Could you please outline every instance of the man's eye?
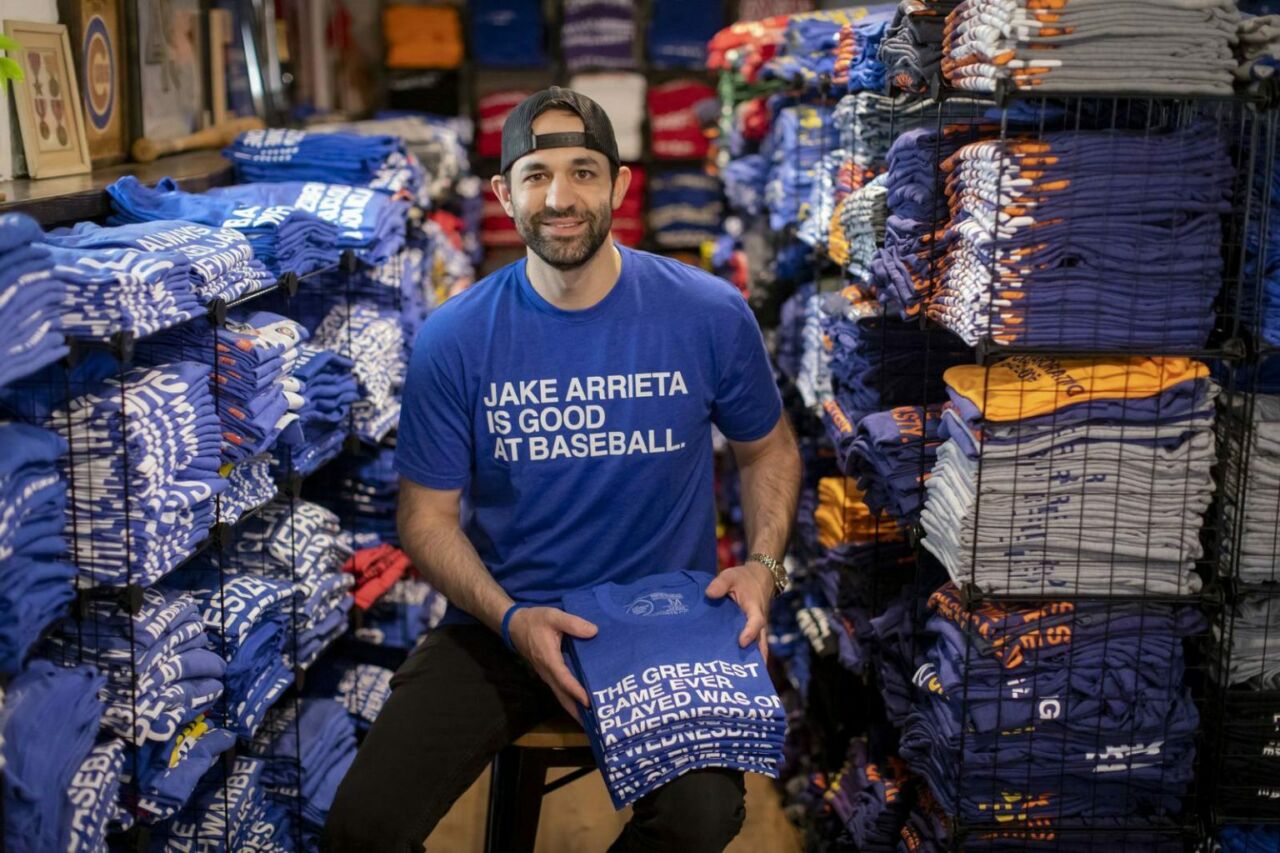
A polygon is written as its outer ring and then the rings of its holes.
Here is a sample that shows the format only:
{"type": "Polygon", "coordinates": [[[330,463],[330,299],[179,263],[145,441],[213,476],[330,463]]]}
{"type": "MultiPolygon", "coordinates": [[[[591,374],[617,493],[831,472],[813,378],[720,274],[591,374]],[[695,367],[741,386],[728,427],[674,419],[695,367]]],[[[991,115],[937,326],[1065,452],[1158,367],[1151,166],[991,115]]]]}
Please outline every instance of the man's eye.
{"type": "Polygon", "coordinates": [[[528,182],[534,182],[540,180],[545,177],[543,173],[536,173],[526,176],[525,181],[528,182]]]}
{"type": "Polygon", "coordinates": [[[595,172],[591,170],[583,169],[578,171],[578,177],[583,180],[592,180],[595,176],[595,172]]]}

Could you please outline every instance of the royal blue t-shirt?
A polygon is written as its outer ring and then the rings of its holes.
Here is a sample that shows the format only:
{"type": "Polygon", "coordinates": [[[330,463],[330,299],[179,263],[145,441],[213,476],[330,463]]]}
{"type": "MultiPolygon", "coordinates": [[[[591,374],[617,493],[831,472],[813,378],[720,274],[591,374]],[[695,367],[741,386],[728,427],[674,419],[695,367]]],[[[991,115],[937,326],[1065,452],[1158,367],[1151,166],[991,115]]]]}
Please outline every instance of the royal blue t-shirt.
{"type": "MultiPolygon", "coordinates": [[[[760,439],[777,424],[782,406],[757,323],[742,296],[726,282],[681,262],[618,246],[623,261],[617,283],[601,301],[585,310],[567,311],[553,306],[532,288],[524,259],[501,269],[432,312],[419,333],[406,379],[395,463],[402,476],[434,490],[462,489],[472,512],[465,530],[482,560],[513,600],[557,605],[563,592],[604,582],[627,583],[651,574],[676,569],[716,571],[711,423],[736,442],[760,439]]],[[[445,622],[470,621],[452,607],[445,622]]]]}

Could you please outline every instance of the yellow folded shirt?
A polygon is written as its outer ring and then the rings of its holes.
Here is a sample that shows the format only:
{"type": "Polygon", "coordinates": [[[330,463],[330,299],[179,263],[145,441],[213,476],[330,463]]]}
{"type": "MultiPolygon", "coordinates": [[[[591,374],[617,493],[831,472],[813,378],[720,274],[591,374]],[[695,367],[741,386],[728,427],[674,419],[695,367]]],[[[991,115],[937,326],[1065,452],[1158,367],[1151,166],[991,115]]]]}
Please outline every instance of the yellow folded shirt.
{"type": "Polygon", "coordinates": [[[897,539],[901,534],[894,521],[883,513],[878,517],[874,515],[864,501],[864,493],[850,477],[829,477],[820,479],[818,485],[819,504],[814,513],[819,543],[823,549],[830,549],[844,543],[874,541],[878,539],[886,541],[897,539]]]}
{"type": "Polygon", "coordinates": [[[973,365],[956,366],[945,371],[944,378],[949,387],[972,403],[988,421],[1013,421],[1044,415],[1073,404],[1102,399],[1141,399],[1155,396],[1181,382],[1207,377],[1210,373],[1204,363],[1181,357],[1141,357],[1094,359],[1067,359],[1045,356],[1015,356],[988,367],[973,365]]]}

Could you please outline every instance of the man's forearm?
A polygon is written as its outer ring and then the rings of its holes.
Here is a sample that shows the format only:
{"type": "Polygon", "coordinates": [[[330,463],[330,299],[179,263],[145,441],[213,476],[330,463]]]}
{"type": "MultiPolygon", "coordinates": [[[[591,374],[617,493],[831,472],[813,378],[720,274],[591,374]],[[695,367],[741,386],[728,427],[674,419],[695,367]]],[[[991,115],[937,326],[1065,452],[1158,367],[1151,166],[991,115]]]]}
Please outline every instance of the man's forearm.
{"type": "Polygon", "coordinates": [[[786,440],[777,442],[765,450],[739,462],[741,485],[741,500],[749,553],[760,552],[780,560],[786,549],[796,511],[802,472],[798,450],[788,424],[784,425],[786,440]]]}
{"type": "Polygon", "coordinates": [[[513,601],[494,579],[461,529],[455,523],[430,524],[417,519],[402,519],[399,526],[402,546],[414,564],[432,586],[444,595],[451,604],[470,614],[496,632],[500,630],[502,618],[513,601]]]}

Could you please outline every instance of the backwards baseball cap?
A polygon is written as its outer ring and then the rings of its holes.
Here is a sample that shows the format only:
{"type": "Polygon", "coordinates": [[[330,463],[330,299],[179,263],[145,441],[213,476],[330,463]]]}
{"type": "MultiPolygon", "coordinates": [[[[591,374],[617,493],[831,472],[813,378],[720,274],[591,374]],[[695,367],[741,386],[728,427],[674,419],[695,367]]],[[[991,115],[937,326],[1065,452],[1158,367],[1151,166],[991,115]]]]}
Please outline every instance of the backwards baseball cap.
{"type": "Polygon", "coordinates": [[[505,173],[520,158],[536,150],[567,147],[581,147],[600,152],[616,167],[621,165],[612,124],[604,110],[594,100],[570,89],[553,86],[530,96],[517,105],[506,118],[503,126],[500,172],[505,173]],[[553,108],[575,112],[582,120],[584,127],[583,131],[534,134],[532,124],[537,116],[553,108]]]}

